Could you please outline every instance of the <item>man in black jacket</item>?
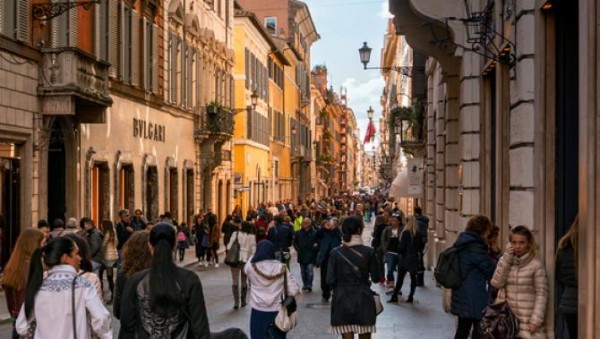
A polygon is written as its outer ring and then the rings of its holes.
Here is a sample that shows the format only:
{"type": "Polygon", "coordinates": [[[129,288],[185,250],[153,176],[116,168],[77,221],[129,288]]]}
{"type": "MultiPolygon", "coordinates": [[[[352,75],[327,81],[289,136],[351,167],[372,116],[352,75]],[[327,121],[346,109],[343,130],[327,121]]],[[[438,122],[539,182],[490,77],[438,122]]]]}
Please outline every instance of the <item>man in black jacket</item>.
{"type": "Polygon", "coordinates": [[[316,230],[312,227],[312,221],[308,218],[304,218],[302,222],[302,228],[296,234],[294,238],[294,247],[298,254],[298,262],[301,268],[301,274],[303,282],[303,290],[311,292],[312,290],[312,285],[314,277],[314,264],[316,260],[316,255],[318,248],[318,244],[316,238],[316,230]]]}
{"type": "Polygon", "coordinates": [[[422,214],[422,210],[420,206],[415,206],[414,211],[415,218],[417,225],[417,234],[421,236],[423,246],[419,254],[419,268],[417,272],[417,286],[424,286],[424,268],[425,270],[424,261],[424,254],[428,238],[429,218],[422,214]]]}
{"type": "Polygon", "coordinates": [[[269,229],[267,239],[273,243],[276,257],[277,258],[284,263],[289,267],[289,263],[290,259],[289,250],[292,245],[293,237],[293,229],[290,224],[285,223],[282,214],[286,214],[285,210],[278,215],[274,217],[275,226],[269,229]]]}
{"type": "Polygon", "coordinates": [[[119,212],[120,222],[116,226],[117,240],[118,240],[117,244],[118,258],[118,266],[119,268],[121,263],[122,257],[122,248],[125,243],[129,238],[134,231],[135,230],[131,227],[130,220],[130,215],[129,210],[124,209],[119,212]]]}
{"type": "Polygon", "coordinates": [[[93,225],[93,221],[89,217],[85,217],[80,220],[80,227],[82,228],[81,235],[86,239],[91,252],[93,272],[97,275],[101,266],[102,258],[102,254],[103,234],[93,225]]]}

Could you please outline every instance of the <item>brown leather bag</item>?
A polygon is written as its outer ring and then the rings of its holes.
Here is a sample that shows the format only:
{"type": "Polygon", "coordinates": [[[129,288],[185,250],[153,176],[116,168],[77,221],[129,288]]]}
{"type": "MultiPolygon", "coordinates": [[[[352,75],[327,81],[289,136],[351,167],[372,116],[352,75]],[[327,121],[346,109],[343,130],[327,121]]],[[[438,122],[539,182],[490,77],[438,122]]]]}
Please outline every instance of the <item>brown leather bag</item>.
{"type": "Polygon", "coordinates": [[[519,322],[517,318],[506,301],[500,303],[486,306],[482,313],[482,318],[480,322],[480,327],[482,338],[491,339],[512,339],[516,337],[520,330],[519,322]]]}

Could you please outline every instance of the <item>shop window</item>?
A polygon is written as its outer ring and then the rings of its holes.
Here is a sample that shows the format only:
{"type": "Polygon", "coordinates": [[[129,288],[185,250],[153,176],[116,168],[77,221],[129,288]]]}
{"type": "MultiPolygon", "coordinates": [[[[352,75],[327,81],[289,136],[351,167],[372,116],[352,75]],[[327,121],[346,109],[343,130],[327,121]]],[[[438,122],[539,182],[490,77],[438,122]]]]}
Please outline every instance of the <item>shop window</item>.
{"type": "Polygon", "coordinates": [[[168,201],[167,205],[166,210],[172,213],[174,218],[177,219],[178,217],[178,181],[177,168],[168,168],[168,201]]]}
{"type": "Polygon", "coordinates": [[[145,178],[146,176],[145,189],[145,203],[146,217],[150,220],[156,220],[159,214],[158,207],[158,171],[156,167],[152,166],[147,168],[145,178]]]}
{"type": "Polygon", "coordinates": [[[193,220],[194,212],[194,173],[193,169],[187,169],[185,172],[185,182],[186,188],[185,192],[186,204],[186,219],[190,226],[193,220]]]}
{"type": "Polygon", "coordinates": [[[133,211],[136,209],[135,202],[135,189],[134,170],[132,164],[123,165],[119,171],[119,190],[118,194],[119,200],[119,210],[126,209],[133,211]]]}
{"type": "Polygon", "coordinates": [[[92,169],[91,182],[91,218],[94,222],[95,225],[99,225],[102,220],[106,219],[110,219],[109,212],[110,195],[109,170],[107,163],[95,163],[92,169]]]}

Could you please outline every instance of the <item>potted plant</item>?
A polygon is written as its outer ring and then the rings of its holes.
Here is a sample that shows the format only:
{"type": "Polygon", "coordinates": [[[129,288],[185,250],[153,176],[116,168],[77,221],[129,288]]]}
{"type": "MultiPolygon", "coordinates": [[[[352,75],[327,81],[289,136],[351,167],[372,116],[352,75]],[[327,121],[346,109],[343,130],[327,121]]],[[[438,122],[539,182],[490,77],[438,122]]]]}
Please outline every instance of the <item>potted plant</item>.
{"type": "Polygon", "coordinates": [[[214,101],[212,101],[208,103],[206,109],[207,113],[212,114],[217,114],[219,111],[221,107],[220,103],[217,103],[219,102],[212,100],[214,101]]]}

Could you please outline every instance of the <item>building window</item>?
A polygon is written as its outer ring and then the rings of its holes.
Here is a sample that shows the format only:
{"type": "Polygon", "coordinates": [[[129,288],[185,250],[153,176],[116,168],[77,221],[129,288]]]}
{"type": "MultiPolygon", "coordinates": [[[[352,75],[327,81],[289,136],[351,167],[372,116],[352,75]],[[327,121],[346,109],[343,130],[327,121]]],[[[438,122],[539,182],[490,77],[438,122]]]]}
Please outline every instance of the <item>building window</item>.
{"type": "Polygon", "coordinates": [[[95,225],[99,225],[103,219],[110,219],[109,210],[110,212],[110,194],[109,171],[108,163],[95,163],[92,169],[91,178],[91,218],[94,222],[95,225]]]}
{"type": "Polygon", "coordinates": [[[144,73],[143,71],[144,90],[155,92],[158,90],[158,74],[157,70],[158,66],[158,31],[157,26],[154,22],[152,17],[143,17],[143,49],[144,47],[143,63],[144,73]]]}
{"type": "Polygon", "coordinates": [[[265,27],[268,33],[272,35],[276,35],[277,33],[277,17],[265,17],[264,21],[265,27]]]}
{"type": "Polygon", "coordinates": [[[132,67],[132,44],[133,40],[132,17],[132,8],[123,4],[121,14],[121,77],[123,82],[127,84],[131,83],[132,67]]]}

